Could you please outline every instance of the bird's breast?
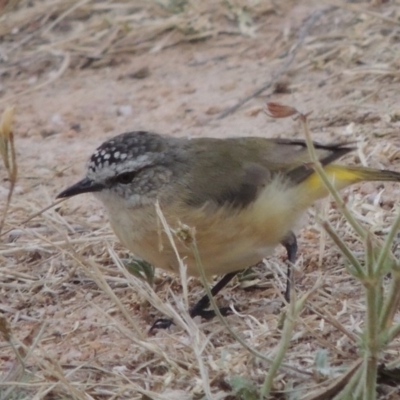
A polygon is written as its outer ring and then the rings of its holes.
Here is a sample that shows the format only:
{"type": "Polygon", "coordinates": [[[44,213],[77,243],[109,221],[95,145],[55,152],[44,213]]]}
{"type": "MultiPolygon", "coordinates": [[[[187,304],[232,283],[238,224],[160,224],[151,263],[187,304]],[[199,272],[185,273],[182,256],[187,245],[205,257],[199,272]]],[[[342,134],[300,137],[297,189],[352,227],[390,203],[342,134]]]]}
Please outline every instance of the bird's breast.
{"type": "Polygon", "coordinates": [[[192,246],[196,246],[203,267],[207,275],[223,274],[251,266],[272,252],[292,228],[303,210],[299,208],[295,190],[278,182],[268,185],[255,202],[243,208],[234,208],[229,206],[196,208],[178,203],[161,206],[161,212],[168,226],[167,230],[172,234],[173,246],[157,212],[153,204],[127,211],[119,207],[108,210],[112,227],[124,246],[140,257],[157,267],[176,272],[179,270],[179,257],[187,266],[189,275],[200,275],[192,246]]]}

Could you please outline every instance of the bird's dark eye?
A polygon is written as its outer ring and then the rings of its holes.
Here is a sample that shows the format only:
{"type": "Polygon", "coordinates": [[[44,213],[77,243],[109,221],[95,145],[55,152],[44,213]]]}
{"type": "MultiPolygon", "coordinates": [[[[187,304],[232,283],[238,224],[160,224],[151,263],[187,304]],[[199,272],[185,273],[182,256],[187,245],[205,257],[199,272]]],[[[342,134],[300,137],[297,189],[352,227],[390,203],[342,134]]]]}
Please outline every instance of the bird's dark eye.
{"type": "Polygon", "coordinates": [[[128,172],[122,173],[118,175],[115,177],[115,181],[122,184],[127,184],[131,183],[134,178],[136,174],[136,171],[132,171],[134,172],[128,172]]]}

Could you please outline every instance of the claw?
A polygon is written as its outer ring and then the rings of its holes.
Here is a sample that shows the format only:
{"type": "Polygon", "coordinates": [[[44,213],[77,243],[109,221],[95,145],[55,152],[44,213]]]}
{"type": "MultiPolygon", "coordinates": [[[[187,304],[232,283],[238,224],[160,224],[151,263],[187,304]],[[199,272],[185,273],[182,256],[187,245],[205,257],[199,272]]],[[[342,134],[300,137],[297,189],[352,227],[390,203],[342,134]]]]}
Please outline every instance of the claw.
{"type": "Polygon", "coordinates": [[[173,323],[172,319],[159,318],[161,319],[157,319],[152,326],[149,331],[149,335],[151,332],[152,334],[154,330],[159,329],[167,329],[171,327],[174,323],[173,323]]]}

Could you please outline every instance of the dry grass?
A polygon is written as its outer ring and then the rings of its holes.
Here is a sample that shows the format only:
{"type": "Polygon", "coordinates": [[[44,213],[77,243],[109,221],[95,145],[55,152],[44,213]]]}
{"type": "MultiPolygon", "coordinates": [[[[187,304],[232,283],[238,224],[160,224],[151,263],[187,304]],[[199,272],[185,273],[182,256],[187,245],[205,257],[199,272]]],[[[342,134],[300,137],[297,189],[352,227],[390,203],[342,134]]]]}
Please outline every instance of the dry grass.
{"type": "MultiPolygon", "coordinates": [[[[7,217],[0,247],[0,333],[0,399],[256,399],[261,389],[271,391],[272,398],[326,399],[350,382],[360,369],[360,336],[365,330],[366,300],[362,284],[346,272],[344,257],[315,221],[315,216],[328,221],[358,259],[364,258],[364,245],[333,202],[328,200],[311,211],[311,220],[299,237],[301,251],[297,266],[296,283],[297,299],[304,299],[303,309],[293,310],[282,341],[282,293],[285,282],[285,264],[281,256],[269,259],[266,268],[256,268],[245,292],[238,283],[224,291],[217,302],[240,306],[226,321],[239,340],[217,319],[209,322],[191,321],[186,310],[204,291],[195,279],[171,278],[157,271],[153,287],[128,273],[120,259],[128,256],[109,228],[96,221],[87,223],[87,218],[66,202],[25,223],[26,219],[54,201],[43,188],[40,202],[25,196],[13,196],[7,217]],[[162,315],[171,316],[178,324],[170,330],[149,337],[148,330],[154,320],[162,315]],[[281,367],[274,376],[268,374],[271,363],[283,347],[286,353],[281,367]]],[[[171,1],[164,7],[154,2],[44,1],[29,6],[23,1],[10,3],[0,21],[1,58],[0,77],[5,77],[0,106],[10,105],[17,98],[50,85],[70,71],[116,65],[129,53],[154,52],[189,41],[217,40],[219,35],[262,35],[263,19],[268,13],[285,14],[292,4],[274,6],[272,2],[250,2],[246,9],[240,1],[215,2],[171,1]],[[21,83],[19,77],[34,70],[39,79],[30,86],[21,83]]],[[[323,115],[317,115],[312,124],[323,129],[345,121],[347,140],[358,141],[357,159],[368,165],[396,168],[399,151],[393,147],[397,140],[399,113],[388,105],[385,114],[367,102],[385,90],[387,104],[394,104],[393,85],[398,85],[399,2],[393,1],[381,7],[364,3],[336,4],[339,8],[325,16],[322,23],[304,43],[304,50],[287,75],[303,72],[304,76],[332,71],[323,83],[344,95],[340,106],[323,115]],[[366,129],[384,137],[378,140],[363,141],[366,129]],[[377,130],[373,129],[377,113],[383,122],[377,130]],[[352,110],[366,109],[358,121],[352,110]]],[[[394,185],[386,185],[385,192],[365,187],[348,190],[345,194],[346,208],[371,232],[382,238],[388,234],[396,215],[395,206],[399,192],[394,185]]],[[[387,367],[399,367],[400,340],[395,338],[378,356],[387,367]]],[[[398,398],[397,382],[381,378],[378,395],[382,398],[398,398]]],[[[278,47],[288,52],[297,39],[294,32],[279,38],[278,47]]],[[[383,291],[390,289],[391,277],[383,277],[383,291]]],[[[395,244],[392,249],[397,257],[398,250],[395,244]]]]}
{"type": "Polygon", "coordinates": [[[176,1],[145,1],[95,2],[88,0],[74,2],[67,0],[33,2],[32,7],[27,7],[25,1],[14,2],[8,7],[9,11],[3,16],[0,28],[0,40],[4,40],[5,48],[2,56],[7,62],[6,69],[0,69],[0,74],[13,75],[14,70],[29,70],[43,75],[46,70],[53,69],[49,78],[43,79],[27,88],[18,87],[13,94],[0,100],[0,104],[7,104],[18,96],[38,90],[50,84],[61,77],[70,68],[100,68],[121,63],[128,54],[134,54],[146,51],[152,53],[159,52],[166,48],[186,42],[202,41],[221,35],[236,35],[255,36],[255,25],[252,16],[261,19],[266,15],[279,10],[268,2],[255,2],[251,7],[245,6],[239,1],[216,2],[176,1]]]}

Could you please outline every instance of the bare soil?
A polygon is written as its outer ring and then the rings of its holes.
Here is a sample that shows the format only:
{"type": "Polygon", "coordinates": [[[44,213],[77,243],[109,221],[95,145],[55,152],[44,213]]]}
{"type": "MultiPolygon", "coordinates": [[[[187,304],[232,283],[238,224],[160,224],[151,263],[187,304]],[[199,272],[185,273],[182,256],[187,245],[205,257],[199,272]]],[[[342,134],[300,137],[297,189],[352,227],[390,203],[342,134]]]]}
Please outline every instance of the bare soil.
{"type": "MultiPolygon", "coordinates": [[[[166,9],[152,2],[112,3],[87,1],[63,16],[75,2],[12,2],[0,18],[0,111],[15,104],[15,137],[19,176],[0,242],[0,309],[17,347],[33,348],[26,358],[27,371],[23,372],[7,340],[0,339],[0,398],[157,399],[245,399],[231,378],[239,376],[256,387],[263,383],[269,364],[255,357],[229,334],[219,320],[187,322],[188,330],[178,327],[149,336],[146,331],[161,314],[138,289],[141,285],[115,265],[113,250],[123,259],[128,256],[111,231],[103,207],[88,195],[68,200],[25,223],[30,216],[52,203],[60,191],[84,176],[86,161],[97,146],[115,134],[136,130],[148,130],[171,135],[228,137],[254,135],[269,137],[304,138],[299,122],[290,119],[274,120],[263,113],[266,101],[289,104],[304,112],[312,112],[309,121],[314,139],[323,142],[354,141],[359,149],[343,161],[400,171],[400,11],[399,2],[338,2],[334,8],[329,1],[288,1],[187,2],[186,8],[166,9]],[[221,113],[270,82],[270,87],[224,118],[221,113]],[[14,386],[14,397],[1,397],[14,386]]],[[[328,385],[357,360],[357,337],[364,327],[365,307],[362,287],[344,269],[345,260],[313,217],[321,213],[337,229],[358,257],[363,258],[363,244],[358,241],[331,200],[327,200],[312,210],[297,233],[300,247],[296,276],[298,297],[312,290],[296,328],[285,362],[297,370],[281,369],[274,381],[273,398],[283,398],[282,392],[295,391],[299,399],[328,385]],[[325,376],[315,364],[316,355],[323,353],[328,363],[325,376]]],[[[230,325],[252,347],[271,357],[280,340],[281,294],[285,284],[285,253],[278,248],[276,254],[255,270],[256,277],[245,291],[237,280],[221,294],[218,303],[239,305],[240,312],[227,318],[230,325]]],[[[383,239],[395,217],[400,190],[397,184],[368,183],[350,188],[343,193],[348,206],[371,231],[383,239]]],[[[185,309],[180,279],[157,270],[153,295],[178,310],[185,309]]],[[[204,292],[199,280],[188,280],[189,303],[193,303],[204,292]]],[[[4,207],[9,185],[4,168],[0,167],[0,202],[4,207]]],[[[389,362],[399,358],[400,344],[397,340],[381,358],[389,362]]],[[[399,398],[399,389],[382,383],[380,398],[399,398]]]]}

